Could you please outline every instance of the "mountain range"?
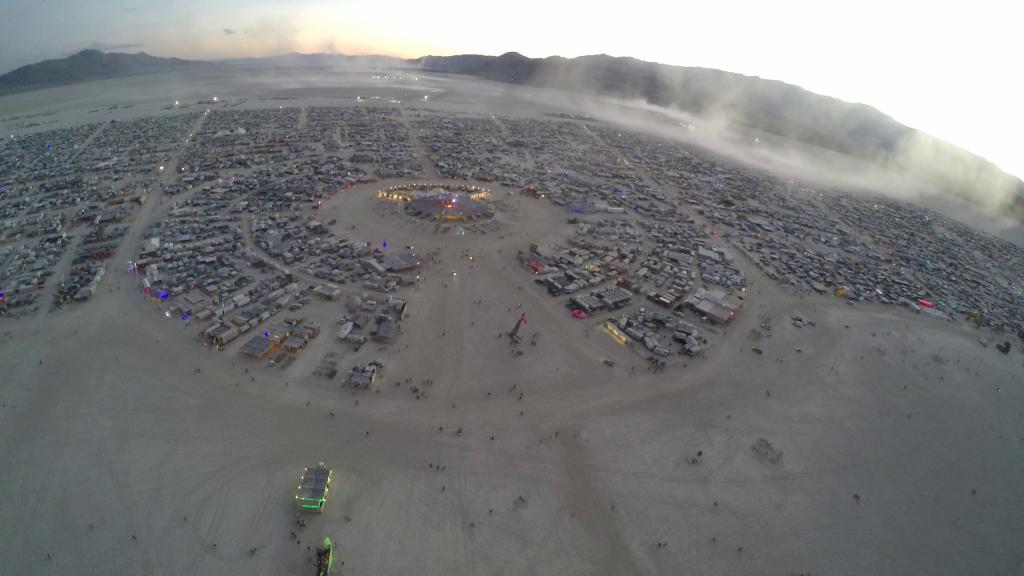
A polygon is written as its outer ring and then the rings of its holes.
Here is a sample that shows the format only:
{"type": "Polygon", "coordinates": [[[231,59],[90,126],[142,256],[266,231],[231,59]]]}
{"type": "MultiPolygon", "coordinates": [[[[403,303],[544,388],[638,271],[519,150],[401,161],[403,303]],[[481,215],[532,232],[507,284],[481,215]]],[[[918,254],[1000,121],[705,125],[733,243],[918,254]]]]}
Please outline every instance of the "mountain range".
{"type": "Polygon", "coordinates": [[[817,94],[791,84],[707,68],[674,66],[642,61],[634,58],[597,55],[566,58],[555,56],[539,59],[512,52],[495,57],[482,55],[426,56],[408,62],[429,71],[464,74],[501,82],[539,86],[618,99],[643,101],[652,105],[676,109],[702,118],[726,118],[730,124],[866,160],[877,167],[911,177],[921,187],[976,201],[979,193],[991,193],[1007,200],[1004,207],[1024,217],[1024,183],[983,158],[900,123],[872,107],[817,94]]]}
{"type": "Polygon", "coordinates": [[[569,59],[556,56],[533,60],[514,52],[499,56],[464,55],[445,57],[428,56],[411,61],[423,69],[470,75],[502,82],[527,84],[629,100],[639,99],[655,106],[674,107],[696,116],[727,116],[734,122],[753,129],[788,137],[845,153],[887,156],[896,151],[898,141],[914,131],[869,107],[815,94],[790,84],[706,68],[671,66],[633,59],[596,55],[569,59]]]}
{"type": "Polygon", "coordinates": [[[0,75],[0,95],[79,82],[125,76],[221,66],[322,67],[358,65],[370,67],[411,68],[433,72],[466,75],[499,82],[548,88],[616,99],[646,102],[651,105],[676,109],[698,117],[727,118],[731,124],[862,159],[887,169],[904,170],[923,185],[970,199],[998,188],[1001,196],[1012,200],[1005,207],[1024,211],[1024,183],[980,157],[897,122],[872,107],[823,96],[783,82],[705,68],[664,65],[631,58],[596,55],[576,57],[529,58],[514,52],[496,56],[479,55],[429,56],[406,60],[384,56],[351,56],[336,54],[287,54],[273,57],[207,61],[155,57],[144,53],[128,54],[85,50],[65,58],[43,61],[0,75]]]}
{"type": "Polygon", "coordinates": [[[129,54],[87,49],[64,58],[47,60],[34,64],[23,66],[0,76],[0,95],[28,91],[62,85],[118,77],[198,68],[212,66],[209,62],[152,56],[143,52],[129,54]]]}

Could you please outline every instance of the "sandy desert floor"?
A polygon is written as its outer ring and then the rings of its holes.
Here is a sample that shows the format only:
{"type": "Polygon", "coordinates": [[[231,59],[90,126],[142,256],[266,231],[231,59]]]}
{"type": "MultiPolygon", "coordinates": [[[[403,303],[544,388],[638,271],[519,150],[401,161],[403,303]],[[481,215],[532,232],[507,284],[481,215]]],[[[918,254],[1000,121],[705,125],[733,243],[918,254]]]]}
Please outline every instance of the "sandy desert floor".
{"type": "MultiPolygon", "coordinates": [[[[898,310],[788,294],[741,260],[750,281],[748,305],[704,357],[650,373],[642,357],[603,335],[596,320],[576,321],[518,266],[514,251],[568,234],[565,218],[545,203],[517,196],[502,197],[498,231],[455,236],[381,207],[368,186],[334,196],[322,209],[343,233],[437,254],[412,292],[404,332],[392,347],[344,351],[329,329],[284,371],[240,356],[237,342],[221,353],[207,349],[145,301],[128,275],[114,271],[88,305],[0,325],[0,572],[12,574],[152,574],[157,575],[312,574],[309,546],[330,535],[349,574],[1024,574],[1024,396],[1022,356],[980,346],[978,330],[898,310]],[[381,356],[387,365],[377,392],[354,394],[309,373],[328,350],[341,354],[340,368],[381,356]],[[323,460],[336,470],[328,508],[298,528],[291,494],[302,467],[323,460]],[[503,333],[522,311],[528,315],[524,333],[540,332],[536,344],[515,358],[503,333]],[[783,454],[775,465],[759,457],[751,446],[762,437],[783,454]],[[774,334],[755,343],[748,336],[763,314],[773,318],[774,334]],[[816,324],[796,329],[787,319],[798,311],[816,324]],[[405,380],[422,385],[428,396],[417,400],[405,380]]],[[[340,303],[317,302],[308,315],[341,316],[340,303]]],[[[157,217],[166,204],[152,203],[134,226],[157,217]]]]}

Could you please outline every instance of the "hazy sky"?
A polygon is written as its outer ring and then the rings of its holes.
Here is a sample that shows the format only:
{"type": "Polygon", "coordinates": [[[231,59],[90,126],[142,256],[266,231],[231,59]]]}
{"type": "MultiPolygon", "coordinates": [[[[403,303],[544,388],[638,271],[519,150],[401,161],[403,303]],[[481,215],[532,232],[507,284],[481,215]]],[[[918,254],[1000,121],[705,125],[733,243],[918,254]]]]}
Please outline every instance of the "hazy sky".
{"type": "Polygon", "coordinates": [[[1021,26],[1024,6],[1015,0],[965,2],[877,0],[850,1],[721,0],[693,2],[516,0],[502,3],[502,10],[480,0],[356,0],[272,2],[265,0],[0,0],[0,72],[44,58],[57,57],[87,47],[195,58],[267,55],[293,51],[310,52],[378,53],[400,55],[520,52],[528,56],[608,54],[681,65],[709,67],[786,81],[816,92],[873,106],[903,122],[982,155],[1014,174],[1024,177],[1024,149],[1019,140],[1024,129],[1021,26]]]}

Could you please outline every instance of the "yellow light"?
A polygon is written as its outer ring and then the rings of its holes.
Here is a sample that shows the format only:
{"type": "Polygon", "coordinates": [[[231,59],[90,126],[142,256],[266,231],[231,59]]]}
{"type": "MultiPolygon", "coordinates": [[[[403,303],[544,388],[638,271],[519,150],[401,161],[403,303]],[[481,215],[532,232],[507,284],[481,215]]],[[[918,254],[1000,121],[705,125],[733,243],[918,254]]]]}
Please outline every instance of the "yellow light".
{"type": "Polygon", "coordinates": [[[606,322],[604,325],[604,330],[615,340],[622,345],[626,345],[626,340],[623,334],[609,323],[606,322]]]}

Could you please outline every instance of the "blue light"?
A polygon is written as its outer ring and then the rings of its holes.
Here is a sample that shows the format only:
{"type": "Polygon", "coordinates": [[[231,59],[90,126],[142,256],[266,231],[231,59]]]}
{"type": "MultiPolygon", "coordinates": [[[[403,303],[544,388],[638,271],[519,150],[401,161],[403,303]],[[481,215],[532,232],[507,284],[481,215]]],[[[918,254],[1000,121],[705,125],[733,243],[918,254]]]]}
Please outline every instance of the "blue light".
{"type": "Polygon", "coordinates": [[[169,295],[165,292],[164,292],[160,294],[160,298],[163,300],[167,299],[169,295]]]}
{"type": "Polygon", "coordinates": [[[183,315],[182,318],[183,321],[187,321],[187,315],[183,315]]]}
{"type": "Polygon", "coordinates": [[[270,335],[269,332],[264,332],[264,336],[267,337],[271,336],[270,335]]]}
{"type": "Polygon", "coordinates": [[[49,144],[49,142],[46,146],[48,150],[52,149],[53,148],[52,144],[49,144]]]}
{"type": "Polygon", "coordinates": [[[384,248],[388,248],[386,247],[388,246],[386,241],[383,241],[382,243],[382,247],[384,248]]]}

